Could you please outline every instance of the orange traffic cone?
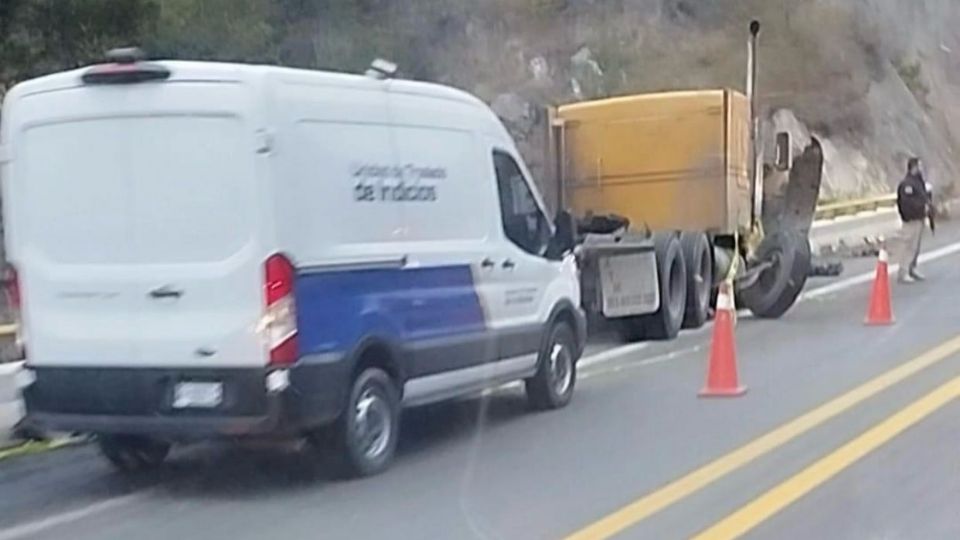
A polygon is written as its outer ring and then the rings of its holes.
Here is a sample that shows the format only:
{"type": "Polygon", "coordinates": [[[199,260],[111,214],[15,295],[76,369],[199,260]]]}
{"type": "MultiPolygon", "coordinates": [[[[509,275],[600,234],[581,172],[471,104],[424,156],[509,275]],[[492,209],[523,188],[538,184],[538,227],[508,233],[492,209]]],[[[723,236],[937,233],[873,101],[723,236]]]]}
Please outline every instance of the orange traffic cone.
{"type": "Polygon", "coordinates": [[[888,270],[888,256],[885,249],[881,248],[879,254],[878,261],[867,314],[865,324],[869,326],[881,326],[890,325],[894,323],[891,304],[891,297],[888,270]]]}
{"type": "Polygon", "coordinates": [[[747,391],[746,387],[739,384],[738,379],[734,333],[734,326],[736,314],[732,284],[724,282],[720,287],[717,301],[709,363],[707,382],[705,388],[700,391],[699,396],[704,397],[734,397],[742,395],[747,391]]]}

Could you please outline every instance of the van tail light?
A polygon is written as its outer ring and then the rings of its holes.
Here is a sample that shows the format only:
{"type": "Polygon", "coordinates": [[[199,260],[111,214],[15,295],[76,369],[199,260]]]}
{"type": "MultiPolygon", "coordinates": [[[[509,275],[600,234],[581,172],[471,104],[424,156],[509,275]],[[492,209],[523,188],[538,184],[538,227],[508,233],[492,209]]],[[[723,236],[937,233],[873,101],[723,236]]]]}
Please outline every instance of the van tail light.
{"type": "Polygon", "coordinates": [[[296,309],[294,294],[295,270],[289,259],[280,254],[274,254],[268,258],[265,264],[264,282],[265,310],[261,326],[270,351],[270,366],[284,366],[292,364],[298,359],[299,354],[296,309]]]}
{"type": "Polygon", "coordinates": [[[3,278],[4,291],[7,297],[7,302],[13,318],[13,322],[15,326],[15,342],[17,354],[20,359],[25,358],[25,350],[22,337],[23,333],[21,315],[21,286],[18,272],[13,265],[7,265],[3,278]]]}

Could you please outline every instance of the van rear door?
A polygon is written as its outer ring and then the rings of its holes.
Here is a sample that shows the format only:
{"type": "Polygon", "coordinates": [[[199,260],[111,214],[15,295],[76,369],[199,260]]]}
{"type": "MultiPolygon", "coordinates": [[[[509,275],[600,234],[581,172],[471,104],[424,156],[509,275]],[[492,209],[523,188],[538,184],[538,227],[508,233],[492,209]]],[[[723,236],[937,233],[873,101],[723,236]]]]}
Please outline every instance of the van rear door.
{"type": "Polygon", "coordinates": [[[24,97],[15,105],[14,157],[7,192],[14,215],[11,233],[12,256],[22,278],[27,354],[32,365],[168,367],[260,366],[265,363],[265,349],[255,331],[263,306],[261,230],[263,205],[259,203],[254,131],[245,112],[247,92],[243,84],[220,82],[153,82],[141,84],[90,85],[24,97]]]}

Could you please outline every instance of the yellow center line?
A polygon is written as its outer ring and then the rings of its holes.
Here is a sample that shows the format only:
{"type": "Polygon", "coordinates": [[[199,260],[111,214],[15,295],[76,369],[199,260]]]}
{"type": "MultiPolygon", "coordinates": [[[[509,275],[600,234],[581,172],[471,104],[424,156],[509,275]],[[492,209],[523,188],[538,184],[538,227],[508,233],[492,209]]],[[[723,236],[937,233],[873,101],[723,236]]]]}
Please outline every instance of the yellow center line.
{"type": "Polygon", "coordinates": [[[943,360],[960,351],[960,336],[956,336],[919,356],[866,382],[850,391],[823,404],[701,467],[634,501],[567,537],[567,540],[589,540],[612,537],[657,512],[685,498],[764,455],[774,450],[866,400],[906,379],[918,372],[943,360]]]}
{"type": "Polygon", "coordinates": [[[697,536],[693,540],[716,540],[737,538],[755,527],[881,446],[960,396],[960,377],[957,377],[901,410],[790,478],[739,509],[697,536]]]}

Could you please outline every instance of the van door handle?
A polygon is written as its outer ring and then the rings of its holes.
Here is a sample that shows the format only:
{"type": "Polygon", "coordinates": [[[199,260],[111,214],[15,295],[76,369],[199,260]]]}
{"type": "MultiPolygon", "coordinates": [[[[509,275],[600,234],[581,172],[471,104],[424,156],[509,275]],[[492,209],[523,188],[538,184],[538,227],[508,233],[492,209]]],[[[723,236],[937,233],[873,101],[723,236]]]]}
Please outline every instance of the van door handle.
{"type": "Polygon", "coordinates": [[[507,269],[513,269],[516,267],[516,263],[509,259],[506,259],[502,264],[502,268],[507,269]]]}
{"type": "Polygon", "coordinates": [[[481,263],[481,267],[485,269],[489,269],[494,268],[495,264],[493,260],[489,258],[484,258],[481,263]]]}
{"type": "Polygon", "coordinates": [[[179,298],[183,296],[184,292],[185,291],[181,290],[175,289],[169,286],[165,286],[152,290],[149,294],[150,297],[154,299],[179,298]]]}

